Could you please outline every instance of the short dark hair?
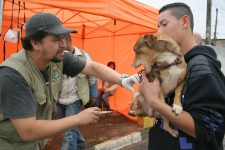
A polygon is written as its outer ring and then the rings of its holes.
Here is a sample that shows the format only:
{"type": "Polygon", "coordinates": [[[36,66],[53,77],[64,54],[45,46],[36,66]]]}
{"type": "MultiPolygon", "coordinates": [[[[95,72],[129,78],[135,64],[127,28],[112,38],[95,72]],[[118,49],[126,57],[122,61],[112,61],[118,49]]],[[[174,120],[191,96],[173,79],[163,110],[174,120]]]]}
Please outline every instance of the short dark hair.
{"type": "Polygon", "coordinates": [[[33,47],[30,41],[31,39],[38,42],[41,42],[43,38],[44,38],[48,35],[50,34],[44,31],[39,31],[35,33],[34,34],[28,37],[25,37],[21,38],[23,48],[28,51],[32,50],[33,48],[33,47]]]}
{"type": "Polygon", "coordinates": [[[113,65],[115,67],[113,69],[117,68],[116,67],[115,62],[111,61],[110,60],[107,64],[107,66],[113,65]]]}
{"type": "Polygon", "coordinates": [[[179,19],[185,15],[189,16],[190,20],[190,22],[192,33],[193,31],[194,25],[193,14],[190,8],[187,4],[183,3],[170,3],[172,4],[168,4],[164,6],[159,10],[159,14],[166,10],[171,10],[172,15],[178,19],[179,19]]]}

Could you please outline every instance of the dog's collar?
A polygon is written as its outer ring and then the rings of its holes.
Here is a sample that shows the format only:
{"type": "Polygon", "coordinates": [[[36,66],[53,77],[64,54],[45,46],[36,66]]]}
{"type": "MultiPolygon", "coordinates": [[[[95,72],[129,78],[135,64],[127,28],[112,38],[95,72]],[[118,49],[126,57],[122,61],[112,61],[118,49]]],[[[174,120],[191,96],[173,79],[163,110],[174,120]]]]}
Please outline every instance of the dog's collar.
{"type": "MultiPolygon", "coordinates": [[[[150,82],[152,82],[154,80],[155,76],[154,72],[155,73],[159,73],[159,71],[167,68],[174,65],[178,65],[178,64],[182,63],[182,55],[177,55],[177,57],[174,62],[173,62],[170,64],[163,66],[156,66],[156,64],[153,65],[150,73],[146,74],[146,75],[150,82]]],[[[141,70],[137,73],[141,81],[142,81],[142,75],[141,75],[144,70],[141,70]]],[[[160,78],[159,80],[161,80],[160,78]]]]}
{"type": "Polygon", "coordinates": [[[154,71],[158,71],[171,67],[169,66],[177,65],[181,63],[182,63],[182,55],[177,55],[177,57],[174,62],[173,62],[170,64],[164,65],[166,66],[156,66],[156,64],[155,64],[151,67],[154,68],[154,71]]]}

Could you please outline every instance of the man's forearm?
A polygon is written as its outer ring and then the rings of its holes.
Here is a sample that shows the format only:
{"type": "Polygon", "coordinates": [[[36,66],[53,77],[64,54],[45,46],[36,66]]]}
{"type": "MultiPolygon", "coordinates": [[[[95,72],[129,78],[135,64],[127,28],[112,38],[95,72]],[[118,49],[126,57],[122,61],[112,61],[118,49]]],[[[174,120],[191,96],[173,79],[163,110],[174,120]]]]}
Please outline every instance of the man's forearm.
{"type": "Polygon", "coordinates": [[[95,76],[100,79],[108,82],[113,83],[120,84],[120,80],[121,74],[100,63],[87,61],[87,63],[83,71],[82,72],[82,73],[95,76]]]}
{"type": "Polygon", "coordinates": [[[71,117],[66,117],[62,119],[56,120],[36,120],[36,118],[15,119],[13,119],[11,120],[21,137],[24,141],[33,141],[48,137],[50,137],[56,135],[65,131],[72,127],[79,125],[79,119],[75,116],[69,116],[71,117]]]}
{"type": "Polygon", "coordinates": [[[165,103],[159,101],[155,106],[154,104],[154,109],[159,112],[159,113],[165,117],[172,123],[177,127],[188,134],[193,137],[195,137],[195,130],[194,121],[192,117],[189,113],[184,111],[180,114],[176,116],[174,112],[172,112],[172,107],[165,103]]]}

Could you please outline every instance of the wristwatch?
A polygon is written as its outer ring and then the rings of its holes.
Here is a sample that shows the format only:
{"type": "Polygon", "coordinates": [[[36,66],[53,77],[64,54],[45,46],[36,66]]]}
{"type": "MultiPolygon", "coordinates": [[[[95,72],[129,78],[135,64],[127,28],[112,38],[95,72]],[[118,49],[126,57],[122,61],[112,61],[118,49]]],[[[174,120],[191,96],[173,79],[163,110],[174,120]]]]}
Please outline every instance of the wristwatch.
{"type": "Polygon", "coordinates": [[[126,74],[122,74],[119,80],[120,85],[122,86],[122,81],[124,78],[128,78],[130,76],[126,74]]]}

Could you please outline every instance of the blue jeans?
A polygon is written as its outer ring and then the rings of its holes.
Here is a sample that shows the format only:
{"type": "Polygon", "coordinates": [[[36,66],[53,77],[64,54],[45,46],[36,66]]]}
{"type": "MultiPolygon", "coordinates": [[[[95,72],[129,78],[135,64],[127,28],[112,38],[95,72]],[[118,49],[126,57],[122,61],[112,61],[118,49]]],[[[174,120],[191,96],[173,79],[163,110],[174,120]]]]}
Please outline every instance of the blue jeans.
{"type": "MultiPolygon", "coordinates": [[[[64,135],[62,143],[61,150],[77,150],[84,149],[84,139],[82,135],[77,128],[74,127],[65,132],[64,135]]],[[[69,105],[65,105],[57,104],[57,108],[59,117],[71,116],[79,113],[80,112],[83,105],[82,101],[80,100],[79,100],[69,105]]]]}
{"type": "Polygon", "coordinates": [[[90,97],[91,99],[95,99],[97,97],[98,91],[97,92],[98,88],[98,86],[97,79],[94,84],[90,86],[90,97]]]}
{"type": "Polygon", "coordinates": [[[108,96],[109,97],[113,95],[109,92],[107,92],[103,93],[105,92],[100,92],[96,99],[96,105],[100,107],[98,108],[101,108],[101,105],[100,100],[102,100],[105,105],[105,106],[108,112],[109,111],[111,110],[110,107],[108,100],[108,96]]]}

